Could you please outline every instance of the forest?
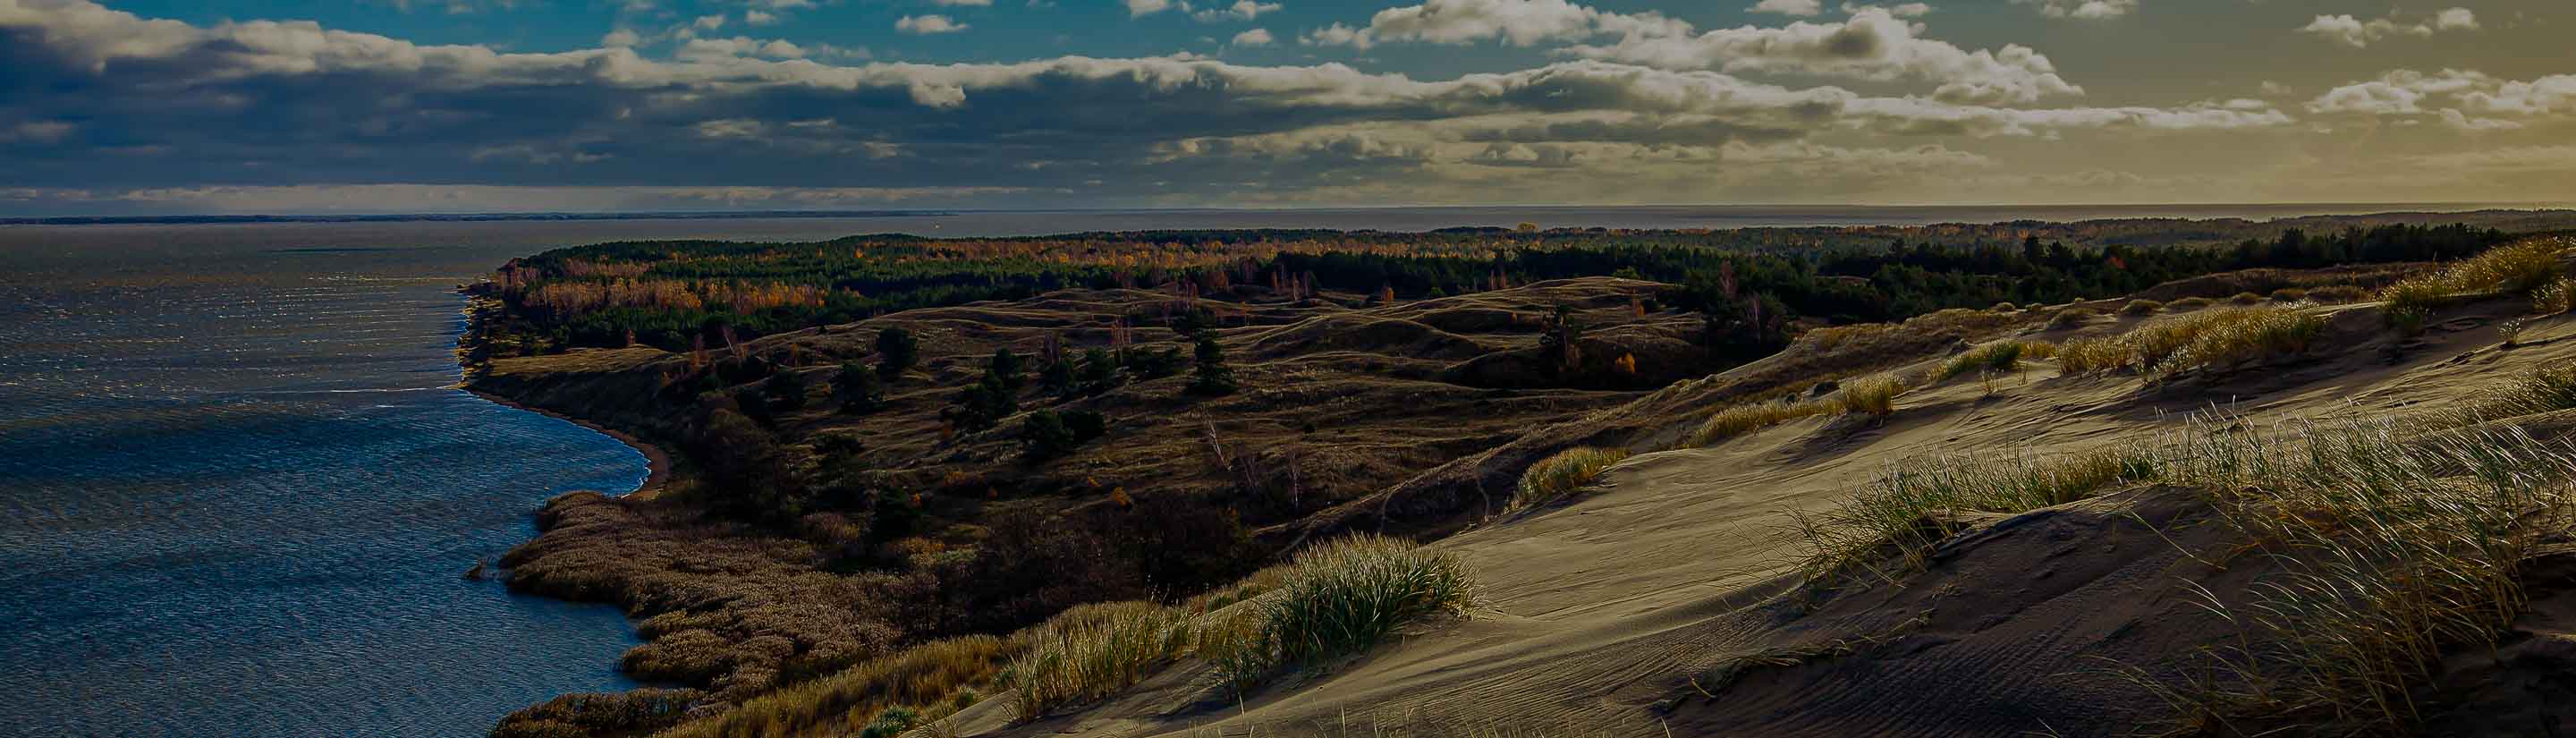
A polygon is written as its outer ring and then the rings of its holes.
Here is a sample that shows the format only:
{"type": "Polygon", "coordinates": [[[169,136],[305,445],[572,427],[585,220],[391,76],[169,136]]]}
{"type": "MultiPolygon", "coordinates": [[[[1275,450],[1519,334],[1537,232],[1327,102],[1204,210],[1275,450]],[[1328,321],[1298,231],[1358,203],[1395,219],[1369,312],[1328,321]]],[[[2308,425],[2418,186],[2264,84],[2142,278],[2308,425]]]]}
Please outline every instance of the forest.
{"type": "Polygon", "coordinates": [[[1777,347],[1796,320],[1810,325],[1897,320],[1946,308],[2058,302],[2121,294],[2183,277],[2240,269],[2459,259],[2507,239],[2505,231],[2463,224],[2427,225],[2399,222],[2320,233],[2289,226],[2266,238],[2210,241],[2229,230],[2201,222],[2155,230],[2128,220],[2089,224],[2007,223],[1994,225],[1709,231],[1461,228],[1422,233],[1307,231],[1169,231],[984,239],[859,236],[821,243],[623,242],[555,250],[509,263],[474,289],[502,301],[508,315],[496,332],[518,353],[549,353],[573,348],[648,345],[674,351],[719,347],[779,332],[854,321],[905,309],[1022,298],[1066,288],[1148,288],[1295,299],[1334,293],[1350,299],[1423,299],[1577,276],[1609,275],[1668,283],[1660,303],[1709,316],[1712,344],[1742,344],[1727,352],[1750,358],[1777,347]]]}

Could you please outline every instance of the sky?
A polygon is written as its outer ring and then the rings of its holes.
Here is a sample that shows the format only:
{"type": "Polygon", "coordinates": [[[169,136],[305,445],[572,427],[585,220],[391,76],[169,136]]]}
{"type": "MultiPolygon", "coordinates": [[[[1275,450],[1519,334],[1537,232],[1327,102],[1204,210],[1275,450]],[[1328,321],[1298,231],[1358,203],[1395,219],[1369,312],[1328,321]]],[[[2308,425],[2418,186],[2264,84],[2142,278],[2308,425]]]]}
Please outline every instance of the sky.
{"type": "Polygon", "coordinates": [[[0,215],[704,210],[1714,204],[2572,203],[2576,192],[2576,1],[2442,0],[2421,7],[2362,0],[1943,0],[1881,4],[1818,0],[1421,0],[455,0],[0,0],[0,215]]]}

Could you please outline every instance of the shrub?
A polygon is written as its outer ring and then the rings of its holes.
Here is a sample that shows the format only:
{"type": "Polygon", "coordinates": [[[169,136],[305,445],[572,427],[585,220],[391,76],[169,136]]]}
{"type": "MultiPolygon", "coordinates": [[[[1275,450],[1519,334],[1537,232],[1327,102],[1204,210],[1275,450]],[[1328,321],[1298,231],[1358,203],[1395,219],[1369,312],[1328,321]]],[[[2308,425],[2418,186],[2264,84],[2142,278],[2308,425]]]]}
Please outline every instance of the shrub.
{"type": "Polygon", "coordinates": [[[884,406],[878,373],[859,363],[853,361],[842,364],[834,376],[832,383],[834,397],[841,403],[841,412],[854,414],[876,411],[884,406]]]}
{"type": "Polygon", "coordinates": [[[2273,302],[2300,302],[2309,299],[2308,290],[2292,287],[2287,287],[2273,290],[2269,296],[2273,302]]]}
{"type": "Polygon", "coordinates": [[[2245,291],[2228,298],[2229,302],[2238,305],[2247,306],[2259,304],[2265,301],[2264,296],[2250,291],[2245,291]]]}
{"type": "Polygon", "coordinates": [[[2099,311],[2086,307],[2069,307],[2058,311],[2054,314],[2047,325],[2053,329],[2061,329],[2079,327],[2083,325],[2099,315],[2099,311]]]}
{"type": "Polygon", "coordinates": [[[2120,314],[2131,316],[2142,316],[2154,314],[2162,310],[2165,304],[2153,300],[2135,299],[2122,306],[2120,314]]]}
{"type": "Polygon", "coordinates": [[[1029,414],[1024,423],[1023,438],[1029,454],[1038,458],[1050,458],[1067,452],[1105,434],[1106,418],[1099,413],[1086,410],[1039,410],[1029,414]]]}
{"type": "Polygon", "coordinates": [[[772,409],[794,412],[806,406],[808,386],[801,373],[790,368],[773,374],[763,383],[762,392],[772,409]]]}
{"type": "Polygon", "coordinates": [[[2214,301],[2209,298],[2196,296],[2177,299],[2166,304],[2170,310],[2180,311],[2198,310],[2213,305],[2214,301]]]}
{"type": "Polygon", "coordinates": [[[1523,474],[1511,503],[1512,509],[1527,509],[1554,502],[1570,494],[1590,481],[1607,468],[1630,455],[1626,450],[1613,448],[1575,447],[1552,455],[1532,464],[1523,474]]]}
{"type": "Polygon", "coordinates": [[[1997,302],[1989,309],[1994,312],[2013,312],[2019,309],[2014,303],[2008,302],[1997,302]]]}
{"type": "Polygon", "coordinates": [[[1883,417],[1893,413],[1895,409],[1895,399],[1907,389],[1902,381],[1890,374],[1847,381],[1833,397],[1837,407],[1846,414],[1866,414],[1877,417],[1883,417]]]}

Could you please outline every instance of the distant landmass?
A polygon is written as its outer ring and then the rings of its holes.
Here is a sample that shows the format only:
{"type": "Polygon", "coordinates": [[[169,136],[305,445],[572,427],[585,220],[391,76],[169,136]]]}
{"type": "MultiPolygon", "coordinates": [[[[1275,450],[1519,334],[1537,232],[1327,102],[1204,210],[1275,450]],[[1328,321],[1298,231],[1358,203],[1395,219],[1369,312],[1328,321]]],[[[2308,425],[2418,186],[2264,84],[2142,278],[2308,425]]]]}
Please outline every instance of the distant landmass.
{"type": "Polygon", "coordinates": [[[0,225],[181,224],[395,222],[432,221],[581,221],[653,219],[713,220],[807,218],[939,217],[955,214],[941,211],[886,210],[880,211],[733,211],[616,213],[594,212],[379,214],[299,215],[193,215],[125,216],[1,217],[0,225]]]}

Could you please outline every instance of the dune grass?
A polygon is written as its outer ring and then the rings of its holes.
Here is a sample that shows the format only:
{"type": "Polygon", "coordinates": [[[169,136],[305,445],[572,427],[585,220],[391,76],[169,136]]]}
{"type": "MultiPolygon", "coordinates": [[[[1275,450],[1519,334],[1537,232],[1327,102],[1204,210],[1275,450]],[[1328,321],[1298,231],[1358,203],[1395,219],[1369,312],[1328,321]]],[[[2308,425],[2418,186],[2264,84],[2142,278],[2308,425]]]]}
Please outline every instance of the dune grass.
{"type": "Polygon", "coordinates": [[[1786,402],[1775,401],[1729,406],[1710,416],[1691,435],[1690,446],[1707,446],[1750,432],[1800,418],[1859,413],[1881,418],[1894,412],[1895,399],[1910,389],[1902,380],[1892,375],[1874,375],[1845,381],[1839,389],[1829,395],[1786,402]]]}
{"type": "Polygon", "coordinates": [[[2133,368],[2155,379],[2193,368],[2226,365],[2270,355],[2301,352],[2323,331],[2325,320],[2302,303],[2208,310],[2153,323],[2121,335],[2068,341],[2058,346],[2055,355],[2063,374],[2079,374],[2133,368]]]}
{"type": "Polygon", "coordinates": [[[1414,546],[1398,539],[1364,534],[1327,543],[1300,552],[1293,560],[1280,587],[1252,603],[1254,612],[1210,624],[1227,637],[1205,639],[1210,660],[1220,664],[1238,685],[1251,684],[1278,670],[1365,651],[1410,621],[1438,614],[1463,614],[1474,604],[1474,583],[1462,560],[1452,552],[1414,546]]]}
{"type": "Polygon", "coordinates": [[[2212,306],[2214,302],[2211,298],[2195,296],[2177,299],[2167,303],[2167,308],[2176,311],[2183,311],[2196,310],[2212,306]]]}
{"type": "Polygon", "coordinates": [[[1910,388],[1903,381],[1893,375],[1883,374],[1847,381],[1831,398],[1835,407],[1845,414],[1866,414],[1875,417],[1884,417],[1894,412],[1896,398],[1910,388]]]}
{"type": "Polygon", "coordinates": [[[2088,323],[2091,319],[2100,315],[2099,311],[2089,307],[2067,307],[2054,313],[2046,326],[2053,329],[2059,329],[2079,327],[2088,323]]]}
{"type": "Polygon", "coordinates": [[[2157,301],[2145,299],[2133,299],[2120,309],[2120,314],[2130,316],[2142,316],[2151,315],[2164,310],[2165,304],[2157,301]]]}
{"type": "Polygon", "coordinates": [[[2566,444],[2538,442],[2513,426],[2486,425],[2416,434],[2401,422],[2379,421],[2306,428],[2301,437],[2267,442],[2209,438],[2224,454],[2201,453],[2191,480],[2261,557],[2279,568],[2250,590],[2250,600],[2234,608],[2212,596],[2203,604],[2253,636],[2242,646],[2205,652],[2218,678],[2160,689],[2186,730],[2232,732],[2244,725],[2298,725],[2312,734],[2410,734],[2419,716],[2412,695],[2431,681],[2446,650],[2491,648],[2526,604],[2519,568],[2552,532],[2569,523],[2576,456],[2566,444]]]}
{"type": "Polygon", "coordinates": [[[1935,380],[1945,380],[1966,374],[1980,372],[2008,373],[2021,369],[2024,358],[2046,358],[2054,354],[2056,345],[2043,341],[2006,340],[1987,344],[1960,354],[1944,364],[1935,374],[1935,380]]]}
{"type": "MultiPolygon", "coordinates": [[[[2140,483],[2177,484],[2197,490],[2244,546],[2207,554],[2217,560],[2254,558],[2272,567],[2234,606],[2203,590],[2204,607],[2235,624],[2244,639],[2203,653],[2213,677],[2178,684],[2138,671],[2131,680],[2169,701],[2185,734],[2249,734],[2252,726],[2300,725],[2306,734],[2405,734],[2417,717],[2410,695],[2428,682],[2446,649],[2490,647],[2524,606],[2518,567],[2576,512],[2576,446],[2534,439],[2512,424],[2453,425],[2460,417],[2374,418],[2256,428],[2240,418],[2217,416],[2189,420],[2182,428],[2128,445],[2052,458],[1962,456],[1916,460],[1897,465],[1838,509],[1795,517],[1795,530],[1807,543],[1810,581],[1829,583],[1862,573],[1892,580],[1921,569],[1935,544],[1963,528],[1958,512],[2020,513],[2140,483]]],[[[2576,406],[2576,371],[2531,377],[2492,401],[2501,412],[2534,412],[2576,406]]]]}
{"type": "Polygon", "coordinates": [[[2546,317],[2563,314],[2576,307],[2576,281],[2566,277],[2558,277],[2533,290],[2531,295],[2533,314],[2546,317]]]}
{"type": "Polygon", "coordinates": [[[1021,717],[1034,720],[1062,707],[1102,700],[1132,685],[1191,650],[1195,634],[1189,612],[1151,602],[1133,601],[1078,606],[1056,616],[1028,633],[1030,647],[1009,665],[1021,717]]]}
{"type": "Polygon", "coordinates": [[[1026,647],[1023,641],[986,635],[974,635],[922,643],[894,654],[865,661],[837,673],[761,695],[735,708],[655,734],[659,738],[785,738],[791,736],[857,735],[884,720],[888,711],[902,710],[917,720],[939,706],[955,707],[955,695],[992,682],[1004,663],[1026,647]]]}
{"type": "Polygon", "coordinates": [[[1612,448],[1576,447],[1552,455],[1532,464],[1521,477],[1510,505],[1515,510],[1528,509],[1552,503],[1569,495],[1590,481],[1608,467],[1630,455],[1625,449],[1612,448]]]}
{"type": "Polygon", "coordinates": [[[1962,529],[1958,513],[2018,513],[2088,497],[2119,483],[2152,476],[2154,470],[2138,448],[2124,447],[2059,457],[1969,455],[1912,459],[1892,466],[1836,509],[1794,516],[1795,532],[1808,548],[1806,571],[1817,581],[1832,581],[1863,572],[1886,581],[1920,569],[1933,545],[1962,529]]]}
{"type": "Polygon", "coordinates": [[[1462,613],[1473,604],[1474,583],[1462,560],[1450,552],[1418,547],[1400,539],[1363,534],[1311,546],[1281,566],[1269,568],[1224,591],[1224,605],[1213,596],[1174,607],[1145,601],[1080,606],[1016,636],[1030,644],[1007,668],[1020,719],[1029,720],[1113,696],[1182,657],[1196,656],[1214,665],[1241,690],[1283,670],[1368,649],[1409,621],[1440,613],[1462,613]]]}
{"type": "Polygon", "coordinates": [[[2393,320],[2400,315],[2427,315],[2458,300],[2462,295],[2494,292],[2532,293],[2566,279],[2561,254],[2576,246],[2576,240],[2562,236],[2529,239],[2497,247],[2457,262],[2432,273],[2401,280],[2383,289],[2380,296],[2393,320]]]}
{"type": "Polygon", "coordinates": [[[1711,445],[1742,434],[1799,418],[1831,414],[1836,410],[1823,397],[1792,402],[1762,402],[1730,406],[1710,416],[1692,435],[1691,444],[1697,446],[1711,445]]]}

